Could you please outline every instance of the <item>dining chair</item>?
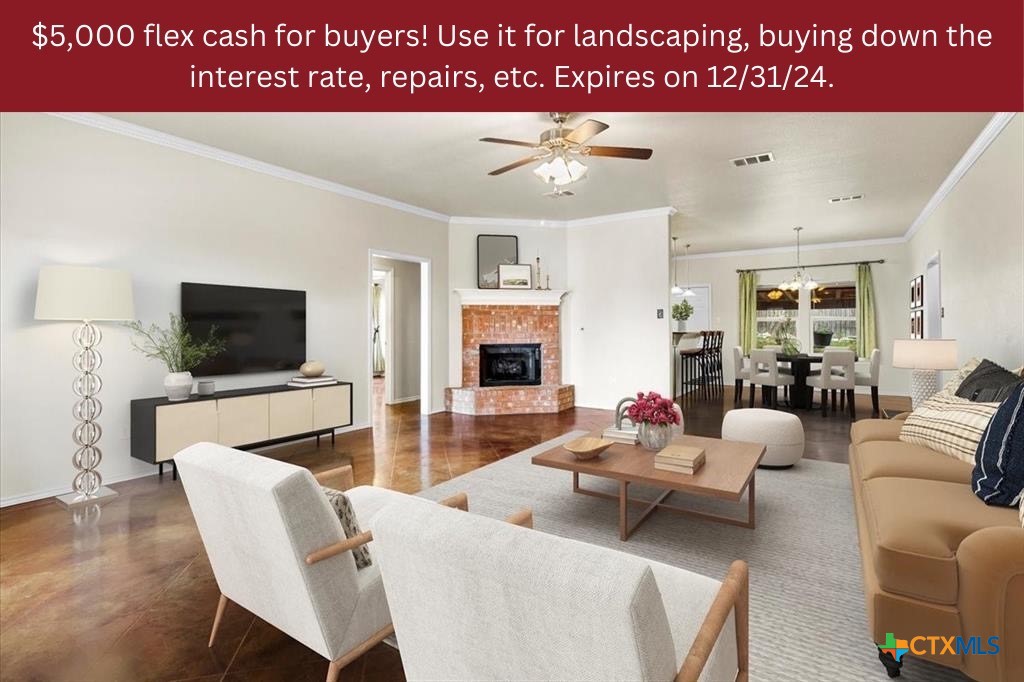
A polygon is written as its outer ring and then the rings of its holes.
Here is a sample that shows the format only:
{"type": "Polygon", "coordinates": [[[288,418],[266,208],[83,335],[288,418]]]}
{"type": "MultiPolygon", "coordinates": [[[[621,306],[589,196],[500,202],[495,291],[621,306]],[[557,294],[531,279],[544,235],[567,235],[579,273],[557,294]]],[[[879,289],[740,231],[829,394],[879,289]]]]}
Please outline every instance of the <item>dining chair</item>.
{"type": "Polygon", "coordinates": [[[753,408],[754,402],[755,385],[759,385],[768,389],[768,399],[770,404],[774,409],[778,409],[778,388],[792,386],[796,379],[790,374],[780,373],[776,350],[757,349],[750,352],[750,389],[749,406],[753,408]]]}
{"type": "Polygon", "coordinates": [[[742,347],[736,345],[733,350],[735,385],[734,403],[738,404],[742,402],[744,380],[749,380],[751,373],[750,368],[743,354],[742,347]]]}
{"type": "Polygon", "coordinates": [[[838,390],[842,392],[843,402],[849,402],[849,412],[851,420],[856,420],[856,415],[854,395],[855,381],[855,352],[850,350],[826,349],[822,354],[822,366],[819,374],[807,377],[807,385],[813,389],[820,388],[822,392],[822,417],[827,416],[829,404],[828,396],[830,390],[832,395],[832,413],[836,411],[837,400],[836,395],[838,390]]]}
{"type": "Polygon", "coordinates": [[[855,366],[855,386],[870,386],[872,405],[872,416],[877,418],[879,414],[879,380],[881,353],[879,349],[875,348],[871,353],[867,365],[867,371],[863,371],[855,366]]]}

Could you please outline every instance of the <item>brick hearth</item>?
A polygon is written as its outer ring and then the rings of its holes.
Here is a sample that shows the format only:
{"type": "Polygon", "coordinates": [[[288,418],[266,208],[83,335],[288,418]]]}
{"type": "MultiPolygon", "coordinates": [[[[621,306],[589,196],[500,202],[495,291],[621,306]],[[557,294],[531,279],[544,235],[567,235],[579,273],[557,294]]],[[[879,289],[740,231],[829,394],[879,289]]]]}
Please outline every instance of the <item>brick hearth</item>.
{"type": "Polygon", "coordinates": [[[458,413],[477,415],[545,413],[557,412],[574,407],[574,387],[561,384],[560,305],[463,305],[462,310],[462,386],[445,389],[446,410],[458,413]],[[541,386],[480,387],[480,376],[480,355],[479,348],[481,344],[513,344],[518,343],[541,343],[541,386]]]}

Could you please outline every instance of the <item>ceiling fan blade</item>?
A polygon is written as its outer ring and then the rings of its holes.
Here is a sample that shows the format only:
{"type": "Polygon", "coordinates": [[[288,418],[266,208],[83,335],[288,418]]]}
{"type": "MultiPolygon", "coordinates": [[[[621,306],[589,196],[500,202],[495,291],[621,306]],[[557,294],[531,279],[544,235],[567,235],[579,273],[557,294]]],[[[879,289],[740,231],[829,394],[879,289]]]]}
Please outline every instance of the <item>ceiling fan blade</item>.
{"type": "Polygon", "coordinates": [[[654,150],[643,148],[609,146],[589,146],[587,152],[590,156],[620,158],[644,160],[650,159],[654,150]]]}
{"type": "Polygon", "coordinates": [[[490,172],[489,175],[494,176],[502,174],[509,171],[523,166],[540,159],[542,155],[533,155],[521,159],[505,166],[499,168],[490,172]]]}
{"type": "Polygon", "coordinates": [[[526,147],[535,148],[539,146],[538,144],[529,142],[489,137],[483,137],[478,141],[493,143],[526,147]]]}
{"type": "Polygon", "coordinates": [[[589,118],[564,136],[565,141],[576,144],[582,144],[591,138],[609,128],[609,125],[589,118]]]}

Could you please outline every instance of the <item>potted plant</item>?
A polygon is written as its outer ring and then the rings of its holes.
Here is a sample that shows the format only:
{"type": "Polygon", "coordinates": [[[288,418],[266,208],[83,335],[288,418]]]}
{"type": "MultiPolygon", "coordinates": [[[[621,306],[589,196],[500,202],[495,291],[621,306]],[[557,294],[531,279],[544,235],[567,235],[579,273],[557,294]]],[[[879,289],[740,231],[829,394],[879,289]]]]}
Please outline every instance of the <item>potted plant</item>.
{"type": "Polygon", "coordinates": [[[195,340],[187,328],[181,316],[171,313],[169,317],[169,327],[162,328],[154,324],[147,328],[139,321],[133,321],[126,326],[136,335],[132,340],[133,347],[147,357],[162,361],[169,371],[164,380],[164,386],[168,399],[172,401],[187,400],[191,394],[193,382],[191,371],[202,362],[217,355],[225,349],[225,342],[216,336],[216,327],[212,327],[205,340],[195,340]]]}
{"type": "Polygon", "coordinates": [[[637,437],[640,444],[648,450],[659,451],[668,445],[671,439],[673,425],[681,424],[681,415],[672,400],[663,397],[656,392],[638,392],[636,401],[628,407],[627,414],[632,423],[637,425],[637,437]]]}
{"type": "Polygon", "coordinates": [[[815,347],[826,347],[830,345],[833,337],[833,331],[828,326],[823,323],[817,323],[814,328],[813,333],[813,342],[815,347]]]}
{"type": "Polygon", "coordinates": [[[686,322],[692,315],[694,311],[692,304],[685,300],[680,302],[673,304],[671,313],[673,321],[674,331],[678,332],[682,332],[686,331],[686,322]]]}

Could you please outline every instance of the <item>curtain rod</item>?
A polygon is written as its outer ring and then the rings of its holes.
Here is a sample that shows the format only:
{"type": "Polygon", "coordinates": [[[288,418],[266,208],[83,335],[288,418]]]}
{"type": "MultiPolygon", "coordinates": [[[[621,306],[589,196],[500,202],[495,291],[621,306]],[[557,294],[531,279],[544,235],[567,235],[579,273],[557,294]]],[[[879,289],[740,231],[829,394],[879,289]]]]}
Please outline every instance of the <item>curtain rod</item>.
{"type": "MultiPolygon", "coordinates": [[[[885,259],[878,259],[876,260],[856,261],[828,263],[809,265],[804,265],[803,269],[850,265],[871,264],[881,264],[885,263],[885,259]]],[[[786,266],[757,268],[737,268],[736,273],[749,272],[771,271],[780,270],[787,270],[796,268],[795,264],[786,266]]]]}

